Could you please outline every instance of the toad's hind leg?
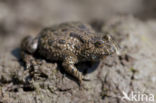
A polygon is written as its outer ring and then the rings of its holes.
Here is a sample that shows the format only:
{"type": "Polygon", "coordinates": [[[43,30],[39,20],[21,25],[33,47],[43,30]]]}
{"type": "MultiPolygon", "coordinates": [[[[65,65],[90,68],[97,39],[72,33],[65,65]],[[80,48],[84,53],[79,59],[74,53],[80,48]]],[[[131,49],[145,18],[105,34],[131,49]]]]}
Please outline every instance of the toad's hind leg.
{"type": "Polygon", "coordinates": [[[38,39],[36,38],[30,37],[32,36],[28,36],[26,37],[22,40],[21,47],[21,52],[20,52],[22,60],[25,62],[26,66],[26,68],[30,68],[29,67],[36,64],[35,57],[34,59],[33,55],[37,49],[38,43],[38,39]]]}
{"type": "Polygon", "coordinates": [[[30,68],[32,66],[36,65],[36,61],[34,57],[32,56],[34,55],[31,55],[28,53],[24,51],[21,51],[20,53],[22,61],[25,63],[26,69],[30,68]]]}
{"type": "Polygon", "coordinates": [[[81,85],[83,77],[83,74],[82,76],[81,71],[80,73],[74,65],[76,62],[77,64],[77,60],[70,56],[66,58],[65,59],[62,64],[66,72],[67,72],[74,77],[79,80],[79,84],[81,85]]]}
{"type": "Polygon", "coordinates": [[[38,37],[26,36],[22,41],[21,45],[21,49],[26,52],[32,54],[37,50],[38,44],[38,37]]]}

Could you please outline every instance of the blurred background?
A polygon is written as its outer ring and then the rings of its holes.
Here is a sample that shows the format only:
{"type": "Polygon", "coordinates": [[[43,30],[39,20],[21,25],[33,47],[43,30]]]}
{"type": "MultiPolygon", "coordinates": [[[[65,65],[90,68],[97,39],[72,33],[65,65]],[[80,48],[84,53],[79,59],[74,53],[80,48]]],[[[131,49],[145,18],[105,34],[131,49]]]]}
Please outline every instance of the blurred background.
{"type": "MultiPolygon", "coordinates": [[[[40,100],[44,103],[123,103],[117,98],[113,97],[122,95],[121,91],[122,91],[124,87],[128,94],[132,91],[144,90],[148,90],[156,96],[156,44],[156,39],[156,0],[0,0],[0,103],[41,103],[40,100]],[[56,70],[58,64],[52,63],[45,65],[38,66],[42,68],[39,72],[40,74],[44,73],[49,76],[46,82],[42,78],[38,81],[35,81],[34,86],[35,88],[35,83],[40,83],[48,86],[44,88],[48,88],[49,84],[52,88],[51,90],[43,89],[38,93],[37,89],[35,95],[35,92],[29,92],[29,87],[24,88],[25,84],[28,79],[27,76],[32,75],[27,72],[27,75],[21,64],[23,63],[20,61],[20,43],[23,37],[27,35],[35,35],[39,33],[44,27],[68,21],[79,21],[86,22],[92,25],[97,31],[104,32],[109,32],[116,40],[119,44],[122,49],[122,55],[118,57],[111,57],[102,62],[98,69],[90,75],[91,79],[91,82],[86,82],[87,86],[90,86],[88,90],[84,92],[79,91],[76,84],[69,79],[63,77],[65,76],[61,74],[50,75],[50,72],[54,74],[52,70],[56,70]],[[62,79],[62,78],[65,78],[64,83],[62,79]],[[50,64],[53,67],[49,67],[50,64]],[[50,79],[54,77],[54,80],[50,79]],[[57,86],[53,85],[57,83],[57,86]],[[56,88],[56,94],[54,93],[56,88]],[[4,101],[10,101],[8,102],[2,102],[4,101]],[[50,101],[54,100],[54,102],[50,101]]],[[[31,89],[30,87],[30,91],[34,91],[31,89]]],[[[128,103],[133,103],[131,102],[125,102],[128,103]]]]}
{"type": "Polygon", "coordinates": [[[138,18],[142,20],[155,19],[156,15],[156,1],[154,0],[0,0],[0,34],[2,38],[2,36],[11,35],[21,35],[25,34],[38,33],[40,29],[46,26],[62,22],[69,21],[81,21],[90,22],[93,20],[101,20],[103,21],[108,19],[113,16],[118,15],[133,15],[138,18]]]}

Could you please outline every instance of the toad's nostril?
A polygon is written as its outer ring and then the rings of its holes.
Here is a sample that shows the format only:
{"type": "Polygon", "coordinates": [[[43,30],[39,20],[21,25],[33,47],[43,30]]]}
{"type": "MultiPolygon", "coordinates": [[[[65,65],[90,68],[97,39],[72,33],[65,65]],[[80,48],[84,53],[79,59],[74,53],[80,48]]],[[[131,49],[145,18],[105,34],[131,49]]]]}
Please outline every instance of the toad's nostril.
{"type": "Polygon", "coordinates": [[[111,53],[115,52],[115,48],[114,47],[110,47],[110,51],[111,53]]]}

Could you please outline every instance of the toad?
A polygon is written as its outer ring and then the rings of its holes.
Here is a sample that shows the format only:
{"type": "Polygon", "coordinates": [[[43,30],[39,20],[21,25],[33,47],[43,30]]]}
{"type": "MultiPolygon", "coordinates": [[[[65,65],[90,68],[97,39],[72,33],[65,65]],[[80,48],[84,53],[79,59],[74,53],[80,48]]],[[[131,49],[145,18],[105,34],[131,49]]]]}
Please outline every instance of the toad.
{"type": "Polygon", "coordinates": [[[118,52],[118,48],[116,44],[110,35],[106,35],[103,33],[96,33],[88,24],[77,22],[68,22],[60,24],[44,28],[36,37],[30,36],[25,37],[22,41],[21,44],[21,54],[22,58],[25,63],[27,68],[29,68],[32,64],[32,56],[37,53],[38,54],[46,59],[50,61],[60,61],[65,71],[77,79],[81,85],[83,79],[85,79],[85,75],[84,77],[81,72],[79,72],[75,66],[75,64],[79,62],[92,61],[98,61],[108,56],[118,52]]]}

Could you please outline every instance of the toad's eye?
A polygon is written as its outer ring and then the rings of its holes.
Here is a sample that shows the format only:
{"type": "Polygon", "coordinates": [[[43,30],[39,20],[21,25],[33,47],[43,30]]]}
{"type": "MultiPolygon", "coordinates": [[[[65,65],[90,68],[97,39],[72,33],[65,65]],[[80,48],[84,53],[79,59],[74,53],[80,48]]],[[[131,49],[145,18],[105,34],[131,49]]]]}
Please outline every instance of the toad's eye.
{"type": "Polygon", "coordinates": [[[96,41],[95,44],[96,47],[100,47],[99,48],[104,46],[104,41],[100,40],[98,41],[96,41]]]}

